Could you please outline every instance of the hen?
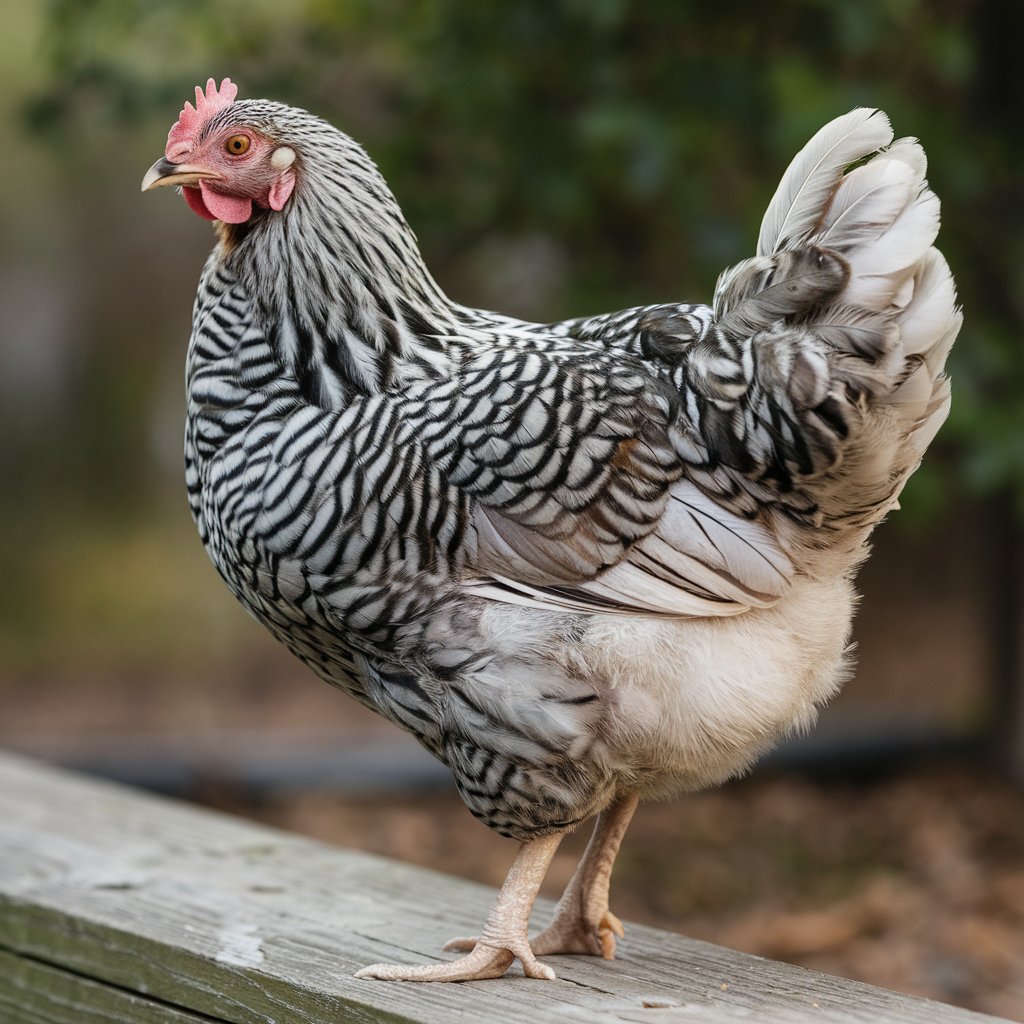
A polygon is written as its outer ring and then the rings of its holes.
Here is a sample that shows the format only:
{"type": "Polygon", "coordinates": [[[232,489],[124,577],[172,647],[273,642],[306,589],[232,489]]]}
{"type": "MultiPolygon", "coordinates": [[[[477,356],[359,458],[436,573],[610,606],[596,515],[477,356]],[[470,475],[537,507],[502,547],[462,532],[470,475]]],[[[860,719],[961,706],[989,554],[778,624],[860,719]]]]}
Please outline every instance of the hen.
{"type": "Polygon", "coordinates": [[[310,113],[265,100],[239,101],[227,78],[186,104],[142,187],[180,185],[190,208],[216,223],[218,241],[201,276],[187,358],[186,480],[192,513],[213,563],[242,604],[320,676],[410,732],[450,769],[470,813],[522,846],[479,937],[448,944],[467,956],[422,967],[373,965],[362,976],[427,981],[499,977],[517,957],[530,977],[555,977],[536,956],[559,953],[613,954],[622,927],[607,906],[610,868],[637,802],[710,786],[737,774],[786,732],[806,728],[843,679],[854,594],[852,579],[874,526],[887,514],[947,413],[950,392],[942,367],[961,322],[949,269],[935,247],[940,204],[925,182],[925,154],[913,138],[895,141],[884,113],[860,108],[826,125],[794,159],[769,206],[754,256],[721,273],[712,305],[669,303],[551,324],[530,323],[456,304],[434,283],[396,201],[372,161],[352,139],[310,113]],[[561,835],[597,815],[593,837],[549,927],[529,941],[527,917],[561,835]]]}

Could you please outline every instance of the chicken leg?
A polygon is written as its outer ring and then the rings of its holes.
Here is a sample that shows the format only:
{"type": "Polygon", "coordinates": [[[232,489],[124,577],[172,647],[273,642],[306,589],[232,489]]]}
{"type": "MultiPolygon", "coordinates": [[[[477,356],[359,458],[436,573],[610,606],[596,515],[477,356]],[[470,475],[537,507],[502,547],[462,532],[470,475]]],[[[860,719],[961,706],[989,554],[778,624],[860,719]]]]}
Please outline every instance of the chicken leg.
{"type": "MultiPolygon", "coordinates": [[[[616,936],[624,937],[622,922],[609,910],[608,900],[611,871],[622,840],[638,804],[636,795],[627,795],[616,800],[598,816],[591,839],[577,868],[557,906],[551,924],[530,942],[534,955],[581,954],[600,956],[606,959],[614,959],[616,936]]],[[[455,938],[444,946],[445,951],[471,951],[476,946],[478,938],[455,938]]]]}
{"type": "Polygon", "coordinates": [[[456,940],[444,949],[473,947],[467,956],[451,962],[419,966],[373,964],[357,972],[356,978],[428,982],[480,980],[502,976],[516,958],[520,959],[527,977],[552,980],[556,977],[551,968],[537,961],[528,939],[527,925],[538,891],[562,836],[557,833],[523,843],[500,891],[479,938],[474,940],[456,940]]]}
{"type": "Polygon", "coordinates": [[[531,941],[534,955],[545,955],[579,953],[614,959],[617,937],[624,937],[623,925],[609,909],[609,887],[612,868],[623,838],[638,804],[636,795],[631,794],[619,798],[598,815],[592,836],[577,869],[558,903],[551,924],[531,941]]]}

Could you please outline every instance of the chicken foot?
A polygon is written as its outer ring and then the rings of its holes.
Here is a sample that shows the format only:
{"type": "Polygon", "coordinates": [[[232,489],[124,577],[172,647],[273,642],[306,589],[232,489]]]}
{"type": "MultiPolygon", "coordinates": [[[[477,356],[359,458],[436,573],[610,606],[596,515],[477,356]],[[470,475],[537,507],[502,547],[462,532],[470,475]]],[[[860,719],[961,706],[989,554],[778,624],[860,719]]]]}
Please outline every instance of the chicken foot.
{"type": "MultiPolygon", "coordinates": [[[[623,838],[638,804],[636,795],[627,795],[616,800],[598,816],[591,839],[577,868],[557,906],[551,924],[529,943],[535,956],[562,954],[582,954],[614,959],[616,939],[624,936],[624,929],[618,918],[609,910],[609,890],[611,871],[623,838]]],[[[447,951],[468,951],[474,949],[478,941],[475,937],[450,940],[443,948],[447,951]]]]}
{"type": "Polygon", "coordinates": [[[529,941],[527,930],[529,917],[541,884],[562,836],[556,833],[522,844],[478,939],[455,940],[444,949],[470,949],[468,955],[450,962],[418,966],[374,964],[357,971],[356,978],[428,982],[480,980],[502,976],[515,959],[521,960],[526,977],[553,980],[556,974],[550,967],[537,961],[529,941]]]}

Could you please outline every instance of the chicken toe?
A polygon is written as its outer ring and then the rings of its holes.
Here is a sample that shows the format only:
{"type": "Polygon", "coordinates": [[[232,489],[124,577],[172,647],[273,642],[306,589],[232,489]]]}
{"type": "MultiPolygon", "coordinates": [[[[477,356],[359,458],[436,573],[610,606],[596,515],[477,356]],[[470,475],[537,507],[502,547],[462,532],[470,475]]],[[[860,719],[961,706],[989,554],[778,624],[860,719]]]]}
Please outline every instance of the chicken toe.
{"type": "Polygon", "coordinates": [[[446,950],[468,951],[467,955],[451,962],[416,966],[373,964],[357,972],[357,978],[427,982],[483,980],[503,976],[516,958],[520,960],[527,977],[548,980],[555,979],[555,971],[537,960],[528,940],[527,929],[530,914],[542,881],[562,835],[557,833],[523,843],[478,939],[457,939],[445,945],[446,950]]]}

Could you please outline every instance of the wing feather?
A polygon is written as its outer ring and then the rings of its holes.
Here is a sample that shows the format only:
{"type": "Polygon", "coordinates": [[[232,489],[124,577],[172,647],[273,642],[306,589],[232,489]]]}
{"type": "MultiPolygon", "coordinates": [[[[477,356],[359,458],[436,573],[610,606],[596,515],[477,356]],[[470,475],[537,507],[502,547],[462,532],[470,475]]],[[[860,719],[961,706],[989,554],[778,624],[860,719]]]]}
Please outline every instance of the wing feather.
{"type": "Polygon", "coordinates": [[[548,609],[602,613],[711,617],[739,614],[753,607],[768,607],[787,591],[795,568],[775,536],[763,525],[725,510],[685,479],[673,485],[665,511],[654,530],[627,550],[620,561],[591,578],[582,578],[582,560],[577,563],[577,580],[569,581],[568,557],[572,544],[558,545],[567,557],[556,563],[551,560],[550,540],[520,531],[514,549],[507,541],[505,533],[494,530],[492,515],[476,515],[479,564],[503,567],[488,572],[489,582],[474,578],[466,584],[473,593],[496,600],[548,609]]]}
{"type": "Polygon", "coordinates": [[[786,592],[795,568],[768,527],[723,507],[683,476],[686,466],[674,444],[670,424],[679,411],[666,397],[661,383],[642,366],[617,354],[604,355],[563,341],[562,346],[528,354],[541,370],[527,379],[520,351],[468,357],[464,373],[472,378],[482,358],[518,369],[519,387],[488,392],[485,417],[473,395],[457,411],[471,426],[463,431],[451,470],[451,481],[471,496],[469,554],[462,585],[480,597],[542,608],[603,613],[706,617],[729,615],[772,604],[786,592]]]}

